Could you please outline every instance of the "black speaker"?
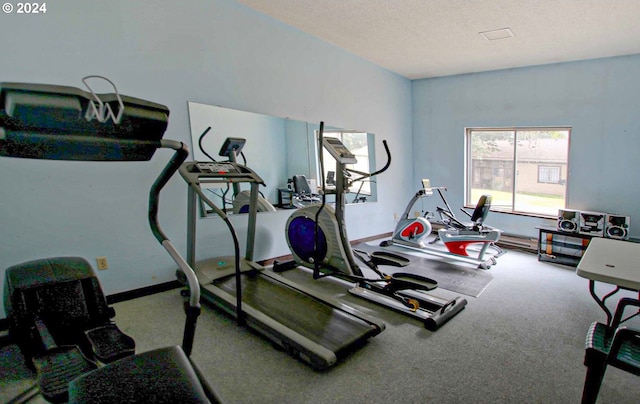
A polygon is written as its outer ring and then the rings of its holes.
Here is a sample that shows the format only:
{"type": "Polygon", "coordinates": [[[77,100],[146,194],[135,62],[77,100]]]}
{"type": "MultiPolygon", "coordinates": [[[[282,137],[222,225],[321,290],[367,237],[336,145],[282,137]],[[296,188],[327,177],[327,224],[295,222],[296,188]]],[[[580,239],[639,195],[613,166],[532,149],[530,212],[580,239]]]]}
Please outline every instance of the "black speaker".
{"type": "Polygon", "coordinates": [[[579,216],[580,212],[576,210],[568,209],[559,209],[558,214],[557,227],[559,231],[574,233],[577,233],[579,229],[579,216]]]}
{"type": "Polygon", "coordinates": [[[606,214],[605,223],[604,235],[609,238],[626,240],[629,236],[630,217],[616,214],[606,214]]]}

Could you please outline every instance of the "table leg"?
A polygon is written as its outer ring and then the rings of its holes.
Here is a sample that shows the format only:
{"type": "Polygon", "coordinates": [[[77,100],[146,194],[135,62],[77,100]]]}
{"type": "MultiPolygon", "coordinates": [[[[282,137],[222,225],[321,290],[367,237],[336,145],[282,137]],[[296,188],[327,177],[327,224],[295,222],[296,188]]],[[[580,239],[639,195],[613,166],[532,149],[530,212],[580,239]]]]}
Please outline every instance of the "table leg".
{"type": "Polygon", "coordinates": [[[602,309],[605,313],[607,317],[607,325],[611,325],[612,317],[612,313],[608,308],[605,303],[607,299],[617,293],[620,289],[620,287],[616,287],[613,291],[607,294],[601,298],[596,295],[595,290],[595,281],[590,279],[589,284],[589,290],[591,295],[596,302],[602,309]]]}

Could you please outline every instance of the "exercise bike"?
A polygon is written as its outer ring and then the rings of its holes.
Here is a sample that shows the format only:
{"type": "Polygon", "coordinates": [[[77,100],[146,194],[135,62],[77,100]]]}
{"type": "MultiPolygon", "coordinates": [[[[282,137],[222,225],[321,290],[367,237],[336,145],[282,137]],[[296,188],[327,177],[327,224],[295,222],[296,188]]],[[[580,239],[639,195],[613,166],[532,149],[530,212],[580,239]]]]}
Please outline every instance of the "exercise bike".
{"type": "MultiPolygon", "coordinates": [[[[320,122],[318,150],[326,149],[336,161],[336,176],[335,195],[335,209],[326,203],[327,188],[323,180],[322,202],[296,210],[289,218],[286,225],[286,239],[295,260],[283,263],[274,262],[273,270],[277,272],[295,268],[299,265],[313,269],[314,279],[330,276],[357,283],[349,292],[353,294],[422,320],[427,329],[436,330],[462,310],[468,302],[463,298],[459,297],[446,301],[424,293],[437,287],[437,281],[418,275],[400,272],[388,274],[379,269],[379,265],[405,266],[409,263],[407,259],[396,254],[382,251],[371,253],[352,249],[347,235],[344,218],[345,196],[351,184],[386,171],[390,165],[391,157],[386,141],[383,141],[388,161],[383,168],[372,173],[366,173],[347,168],[346,165],[356,163],[356,158],[339,139],[323,137],[324,122],[320,122]],[[356,262],[356,257],[371,269],[378,277],[368,279],[356,262]]],[[[321,170],[324,172],[322,152],[319,152],[321,170]]]]}
{"type": "Polygon", "coordinates": [[[381,246],[386,247],[394,245],[419,251],[428,254],[473,264],[482,269],[488,269],[497,263],[496,258],[505,252],[495,244],[499,239],[502,231],[484,225],[484,221],[489,213],[491,202],[491,195],[482,195],[475,208],[473,214],[469,215],[470,222],[466,223],[461,221],[456,218],[442,192],[445,187],[431,187],[429,179],[422,179],[422,188],[413,196],[397,224],[391,240],[387,240],[380,243],[381,246]],[[432,196],[436,189],[447,208],[437,207],[440,220],[434,219],[434,215],[429,211],[422,216],[411,217],[411,211],[416,202],[422,198],[432,196]],[[425,241],[432,233],[432,225],[429,219],[434,220],[445,227],[438,230],[436,238],[429,242],[425,241]],[[440,240],[444,242],[445,250],[430,246],[440,240]],[[493,248],[498,252],[494,255],[485,256],[489,247],[493,248]],[[470,250],[468,246],[480,244],[480,249],[476,252],[470,250]]]}

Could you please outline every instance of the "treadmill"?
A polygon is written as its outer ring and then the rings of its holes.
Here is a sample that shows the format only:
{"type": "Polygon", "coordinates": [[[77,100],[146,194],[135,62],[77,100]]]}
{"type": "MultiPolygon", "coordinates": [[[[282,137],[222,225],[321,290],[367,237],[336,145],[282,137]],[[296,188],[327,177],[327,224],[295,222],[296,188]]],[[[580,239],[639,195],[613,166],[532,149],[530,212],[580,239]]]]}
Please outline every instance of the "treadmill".
{"type": "MultiPolygon", "coordinates": [[[[235,317],[238,323],[249,327],[265,337],[281,349],[318,370],[329,368],[349,352],[385,329],[385,324],[380,320],[368,316],[329,296],[324,296],[291,281],[253,261],[253,254],[257,215],[258,187],[264,184],[263,180],[251,169],[236,162],[235,155],[244,145],[243,139],[227,139],[219,154],[230,157],[229,161],[219,162],[186,162],[181,165],[179,172],[188,185],[188,211],[187,262],[195,270],[201,290],[202,299],[235,317]],[[201,187],[213,184],[239,185],[241,183],[250,183],[250,202],[245,256],[241,257],[237,234],[226,213],[212,202],[201,187]],[[198,209],[198,197],[203,204],[200,212],[215,212],[226,224],[234,241],[234,255],[196,260],[196,229],[199,218],[198,209]]],[[[180,270],[177,275],[181,279],[180,270]]]]}

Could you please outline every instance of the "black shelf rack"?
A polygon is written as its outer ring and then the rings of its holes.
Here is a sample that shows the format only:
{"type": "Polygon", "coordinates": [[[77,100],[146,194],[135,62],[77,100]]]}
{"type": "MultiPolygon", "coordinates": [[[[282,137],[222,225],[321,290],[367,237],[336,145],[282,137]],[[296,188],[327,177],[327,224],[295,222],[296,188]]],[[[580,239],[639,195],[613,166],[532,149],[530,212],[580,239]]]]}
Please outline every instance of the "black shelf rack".
{"type": "Polygon", "coordinates": [[[584,253],[587,248],[590,240],[595,236],[584,234],[562,231],[554,227],[538,226],[539,233],[538,238],[538,261],[551,262],[571,266],[577,266],[584,253]]]}

